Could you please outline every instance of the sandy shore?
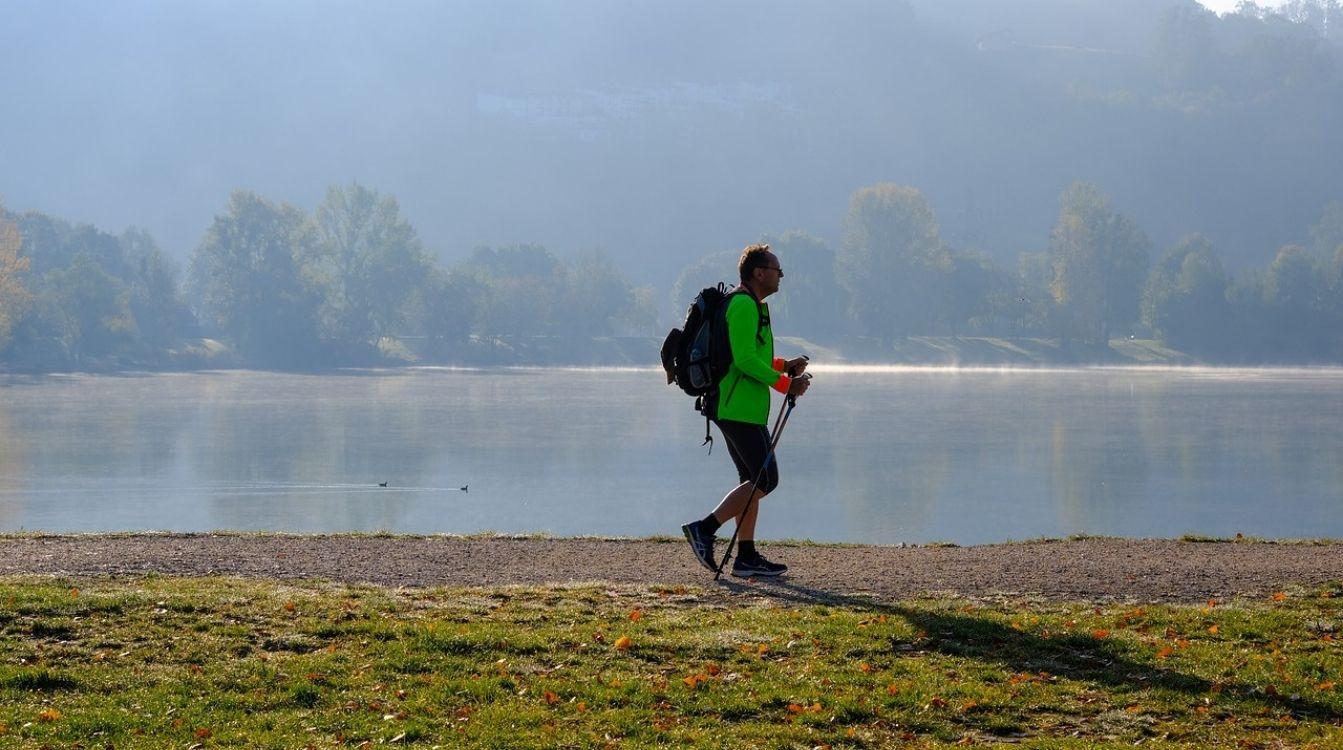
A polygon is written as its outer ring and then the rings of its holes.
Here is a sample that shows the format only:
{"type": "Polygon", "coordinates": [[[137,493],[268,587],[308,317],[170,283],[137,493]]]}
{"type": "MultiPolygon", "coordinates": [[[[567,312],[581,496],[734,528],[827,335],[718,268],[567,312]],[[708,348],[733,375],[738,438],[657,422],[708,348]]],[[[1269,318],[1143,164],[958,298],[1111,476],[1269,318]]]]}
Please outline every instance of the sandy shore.
{"type": "Polygon", "coordinates": [[[725,576],[720,584],[694,562],[684,541],[489,537],[337,536],[217,534],[118,534],[110,535],[0,535],[0,575],[37,574],[70,576],[211,575],[326,580],[396,586],[485,586],[603,582],[622,584],[697,585],[728,595],[747,589],[841,596],[856,594],[894,600],[925,594],[949,594],[979,597],[1006,595],[1056,599],[1202,602],[1209,598],[1262,595],[1282,589],[1343,580],[1343,543],[1192,542],[1169,540],[1084,539],[962,547],[909,547],[761,544],[761,550],[793,568],[783,581],[747,583],[725,576]]]}

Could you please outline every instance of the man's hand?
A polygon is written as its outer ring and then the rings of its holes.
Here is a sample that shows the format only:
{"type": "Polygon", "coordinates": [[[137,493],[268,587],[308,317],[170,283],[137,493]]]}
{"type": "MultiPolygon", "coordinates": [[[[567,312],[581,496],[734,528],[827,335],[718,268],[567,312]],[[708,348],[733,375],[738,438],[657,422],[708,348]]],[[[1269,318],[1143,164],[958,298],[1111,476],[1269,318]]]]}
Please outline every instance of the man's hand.
{"type": "Polygon", "coordinates": [[[810,377],[798,377],[792,379],[788,391],[788,395],[795,398],[804,394],[809,387],[810,377]]]}
{"type": "Polygon", "coordinates": [[[791,377],[796,378],[804,373],[809,360],[805,357],[799,357],[785,362],[785,372],[791,377]]]}

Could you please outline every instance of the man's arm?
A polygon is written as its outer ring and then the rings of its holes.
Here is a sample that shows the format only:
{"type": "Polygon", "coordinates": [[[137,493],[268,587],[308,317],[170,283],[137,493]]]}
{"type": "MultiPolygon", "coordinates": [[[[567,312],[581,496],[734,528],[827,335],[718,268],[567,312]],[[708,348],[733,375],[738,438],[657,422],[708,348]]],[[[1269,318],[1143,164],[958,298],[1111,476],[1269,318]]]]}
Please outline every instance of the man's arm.
{"type": "Polygon", "coordinates": [[[771,361],[765,359],[759,355],[755,339],[758,329],[758,309],[755,302],[749,296],[740,295],[731,299],[725,315],[733,362],[746,376],[772,387],[781,393],[788,393],[790,377],[776,371],[771,361]]]}

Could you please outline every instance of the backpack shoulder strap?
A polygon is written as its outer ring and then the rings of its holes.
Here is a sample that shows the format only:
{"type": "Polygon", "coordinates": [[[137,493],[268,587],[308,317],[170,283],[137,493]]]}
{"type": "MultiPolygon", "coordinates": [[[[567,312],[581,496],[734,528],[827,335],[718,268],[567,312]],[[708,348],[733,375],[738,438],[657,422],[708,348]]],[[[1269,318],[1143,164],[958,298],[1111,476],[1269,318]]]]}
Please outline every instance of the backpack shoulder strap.
{"type": "Polygon", "coordinates": [[[750,297],[756,305],[757,317],[757,322],[756,337],[757,341],[761,341],[761,333],[764,323],[764,316],[760,313],[761,302],[755,298],[754,294],[750,290],[743,286],[739,285],[727,295],[724,301],[724,314],[726,311],[726,306],[732,297],[740,294],[744,294],[750,297]]]}

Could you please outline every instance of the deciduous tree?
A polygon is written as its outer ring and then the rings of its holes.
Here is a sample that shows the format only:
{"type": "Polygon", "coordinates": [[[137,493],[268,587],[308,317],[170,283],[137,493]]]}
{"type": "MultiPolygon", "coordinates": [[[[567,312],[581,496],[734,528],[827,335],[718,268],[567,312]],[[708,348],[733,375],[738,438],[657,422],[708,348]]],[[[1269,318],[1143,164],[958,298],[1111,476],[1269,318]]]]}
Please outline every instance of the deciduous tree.
{"type": "Polygon", "coordinates": [[[301,274],[301,260],[314,254],[312,228],[301,210],[287,204],[276,205],[249,191],[239,190],[232,193],[224,214],[218,215],[192,257],[190,274],[204,322],[231,340],[245,357],[259,363],[289,366],[314,362],[317,337],[317,312],[322,298],[315,285],[301,274]]]}
{"type": "Polygon", "coordinates": [[[1227,299],[1228,278],[1210,241],[1202,235],[1195,234],[1186,237],[1168,251],[1152,269],[1144,294],[1143,311],[1144,321],[1158,339],[1178,349],[1207,355],[1224,352],[1229,342],[1229,309],[1227,299]]]}
{"type": "Polygon", "coordinates": [[[838,261],[838,279],[849,292],[852,310],[859,325],[871,334],[888,341],[900,336],[930,332],[950,263],[950,253],[942,243],[934,213],[921,192],[914,188],[885,182],[858,190],[852,195],[845,223],[845,239],[838,261]]]}
{"type": "Polygon", "coordinates": [[[332,186],[315,213],[316,238],[314,257],[303,259],[312,266],[313,278],[319,279],[325,290],[321,313],[324,334],[344,344],[372,344],[404,322],[407,301],[418,286],[428,279],[432,264],[426,255],[415,230],[401,215],[395,199],[355,183],[347,187],[332,186]]]}
{"type": "Polygon", "coordinates": [[[22,276],[28,270],[30,263],[29,258],[21,257],[22,239],[16,224],[0,204],[0,351],[4,350],[9,342],[14,325],[20,319],[33,299],[23,283],[22,276]]]}
{"type": "Polygon", "coordinates": [[[1109,198],[1089,183],[1075,183],[1062,193],[1060,217],[1051,234],[1050,256],[1054,274],[1051,289],[1055,304],[1057,330],[1063,339],[1077,338],[1089,343],[1107,344],[1112,329],[1130,325],[1138,320],[1140,289],[1147,272],[1149,241],[1135,223],[1112,209],[1109,198]]]}

